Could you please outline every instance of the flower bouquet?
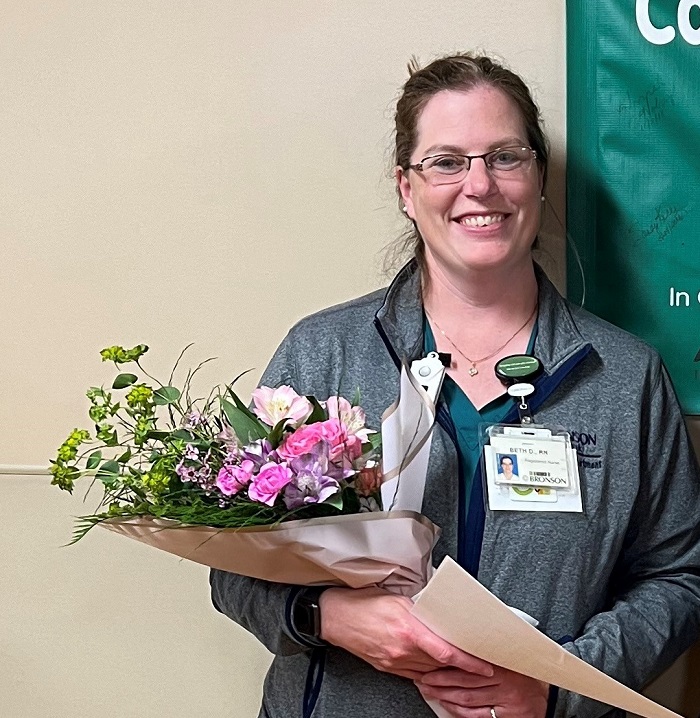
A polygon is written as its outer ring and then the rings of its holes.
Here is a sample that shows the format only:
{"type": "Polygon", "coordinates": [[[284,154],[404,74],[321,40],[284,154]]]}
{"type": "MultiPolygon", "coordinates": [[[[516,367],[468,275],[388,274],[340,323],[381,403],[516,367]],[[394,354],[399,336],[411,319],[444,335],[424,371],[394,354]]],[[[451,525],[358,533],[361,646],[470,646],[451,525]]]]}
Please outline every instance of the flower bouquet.
{"type": "MultiPolygon", "coordinates": [[[[109,390],[93,387],[87,393],[94,433],[74,428],[51,463],[52,483],[71,492],[78,478],[87,477],[104,488],[97,513],[79,517],[72,544],[98,525],[187,559],[243,575],[290,584],[344,585],[356,588],[377,585],[411,597],[425,587],[432,575],[431,552],[440,530],[420,514],[435,408],[432,398],[404,366],[400,377],[400,399],[383,413],[381,437],[367,427],[359,404],[334,395],[323,401],[296,393],[290,386],[255,389],[251,409],[245,406],[230,386],[214,388],[205,400],[190,399],[190,384],[200,367],[188,372],[182,390],[172,385],[179,358],[166,385],[147,374],[139,361],[148,348],[142,344],[130,349],[109,346],[100,355],[118,366],[132,363],[155,387],[126,372],[119,373],[109,390]],[[123,399],[115,400],[113,392],[125,392],[123,399]]],[[[486,660],[652,718],[680,718],[581,662],[523,621],[448,558],[416,603],[414,614],[439,635],[468,652],[486,660]],[[507,641],[494,641],[493,626],[507,626],[507,641]],[[533,649],[513,652],[513,636],[533,649]],[[466,614],[460,609],[466,599],[472,609],[466,614]]],[[[439,718],[449,714],[434,701],[427,702],[439,718]]]]}
{"type": "Polygon", "coordinates": [[[380,585],[411,596],[425,584],[431,570],[430,556],[439,529],[414,511],[382,511],[380,434],[367,428],[359,402],[332,395],[322,402],[312,396],[301,396],[290,386],[256,388],[249,409],[229,385],[214,388],[205,399],[191,399],[191,381],[204,363],[188,373],[181,389],[172,384],[182,353],[166,384],[147,374],[140,361],[149,348],[140,344],[130,350],[115,345],[101,351],[102,360],[114,362],[119,372],[109,390],[92,386],[87,393],[95,438],[86,429],[73,429],[51,464],[52,483],[71,493],[78,478],[88,477],[104,489],[96,513],[78,518],[72,544],[98,525],[207,566],[273,581],[298,584],[380,585]],[[147,380],[120,368],[128,363],[147,380]]]}

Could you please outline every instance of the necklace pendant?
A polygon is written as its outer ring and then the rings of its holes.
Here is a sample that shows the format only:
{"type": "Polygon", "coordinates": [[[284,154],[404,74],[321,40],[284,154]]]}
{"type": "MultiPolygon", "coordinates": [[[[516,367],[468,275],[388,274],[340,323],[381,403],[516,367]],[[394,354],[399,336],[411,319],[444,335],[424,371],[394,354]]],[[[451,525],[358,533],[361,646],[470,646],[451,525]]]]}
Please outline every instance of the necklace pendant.
{"type": "Polygon", "coordinates": [[[478,374],[478,371],[475,365],[471,365],[473,366],[468,370],[469,375],[473,377],[474,376],[478,374]]]}

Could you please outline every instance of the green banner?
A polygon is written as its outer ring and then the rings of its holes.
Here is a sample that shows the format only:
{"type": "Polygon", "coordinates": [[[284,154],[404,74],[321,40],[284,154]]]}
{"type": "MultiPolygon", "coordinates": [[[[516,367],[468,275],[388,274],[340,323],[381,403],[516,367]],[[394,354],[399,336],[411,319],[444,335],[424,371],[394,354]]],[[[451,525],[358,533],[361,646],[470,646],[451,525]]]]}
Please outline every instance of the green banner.
{"type": "Polygon", "coordinates": [[[581,267],[571,246],[567,258],[568,297],[579,304],[585,295],[584,307],[647,341],[659,350],[671,374],[685,413],[700,414],[700,3],[679,0],[567,0],[567,227],[580,258],[581,267]]]}

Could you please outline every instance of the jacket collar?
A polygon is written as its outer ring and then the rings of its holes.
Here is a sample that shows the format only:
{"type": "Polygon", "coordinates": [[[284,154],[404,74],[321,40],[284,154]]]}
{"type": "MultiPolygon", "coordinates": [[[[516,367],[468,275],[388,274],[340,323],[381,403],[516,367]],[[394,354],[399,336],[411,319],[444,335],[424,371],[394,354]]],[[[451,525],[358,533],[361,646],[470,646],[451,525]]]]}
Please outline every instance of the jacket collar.
{"type": "MultiPolygon", "coordinates": [[[[387,290],[382,305],[375,315],[375,322],[396,361],[405,360],[409,363],[423,354],[423,315],[420,270],[414,258],[400,270],[387,290]]],[[[580,350],[587,346],[574,321],[569,303],[561,296],[539,265],[535,263],[535,270],[539,291],[538,331],[533,354],[542,362],[546,374],[553,374],[580,350]]]]}

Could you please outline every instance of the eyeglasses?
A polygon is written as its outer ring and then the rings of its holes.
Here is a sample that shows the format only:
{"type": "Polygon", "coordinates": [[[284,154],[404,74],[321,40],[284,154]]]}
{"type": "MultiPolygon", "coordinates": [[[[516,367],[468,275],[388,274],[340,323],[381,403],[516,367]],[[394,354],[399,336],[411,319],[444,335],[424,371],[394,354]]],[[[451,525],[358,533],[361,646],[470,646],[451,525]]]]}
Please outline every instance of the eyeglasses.
{"type": "Polygon", "coordinates": [[[440,154],[427,157],[417,164],[409,165],[409,168],[422,173],[430,184],[439,185],[455,183],[459,182],[465,178],[474,159],[483,159],[488,170],[494,177],[505,176],[517,170],[522,170],[528,167],[532,160],[537,158],[537,152],[529,147],[509,146],[478,155],[440,154]]]}

